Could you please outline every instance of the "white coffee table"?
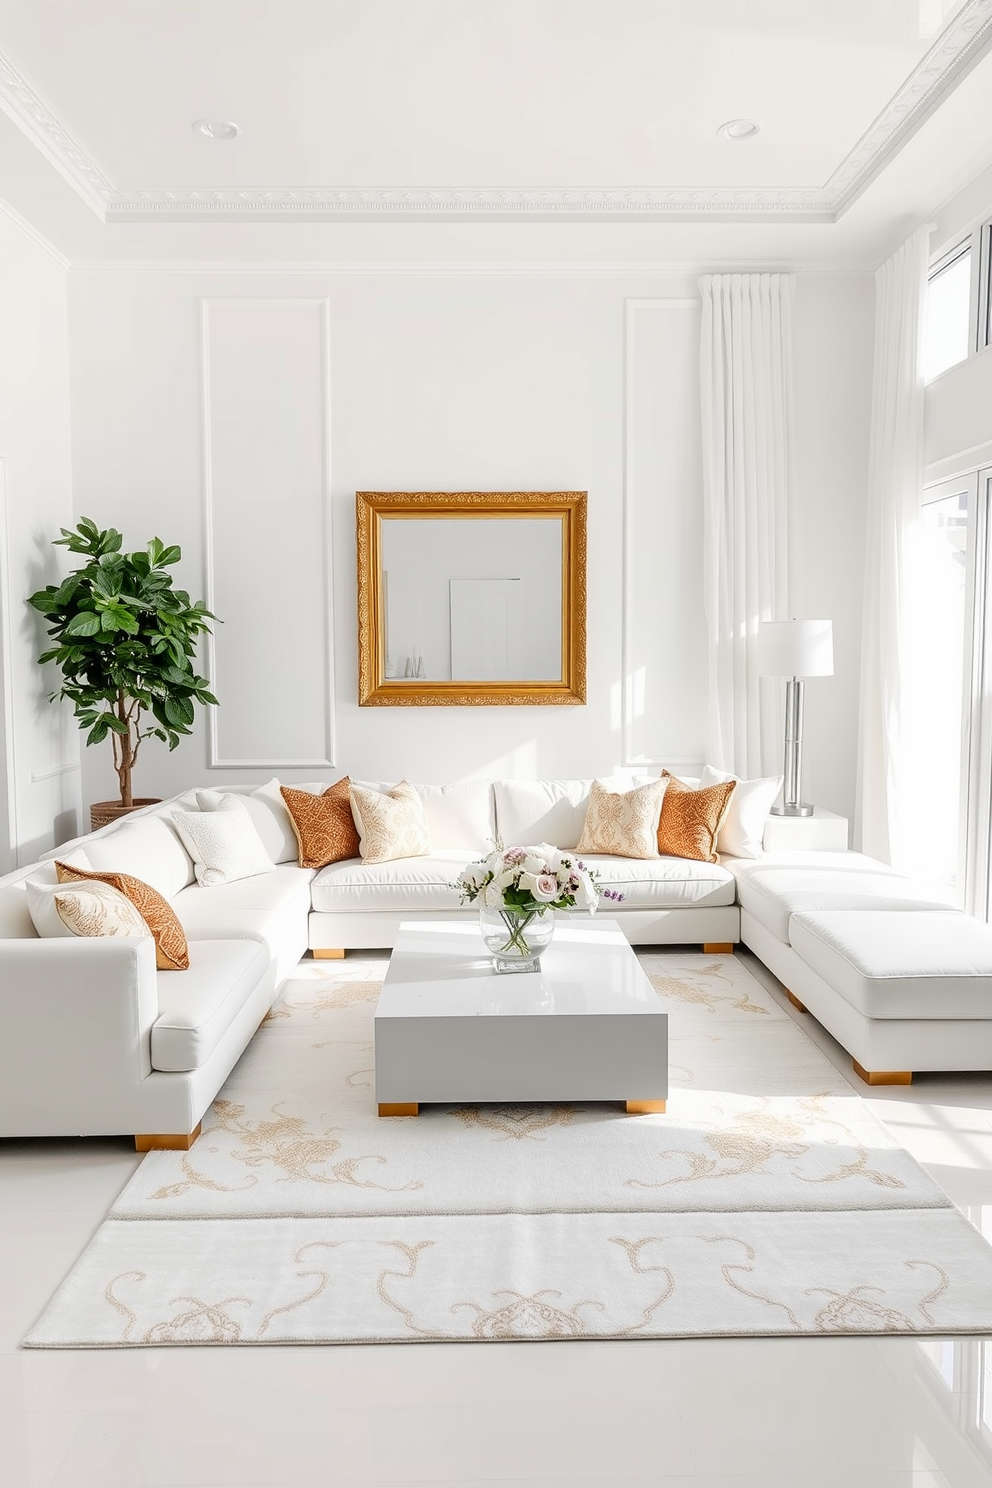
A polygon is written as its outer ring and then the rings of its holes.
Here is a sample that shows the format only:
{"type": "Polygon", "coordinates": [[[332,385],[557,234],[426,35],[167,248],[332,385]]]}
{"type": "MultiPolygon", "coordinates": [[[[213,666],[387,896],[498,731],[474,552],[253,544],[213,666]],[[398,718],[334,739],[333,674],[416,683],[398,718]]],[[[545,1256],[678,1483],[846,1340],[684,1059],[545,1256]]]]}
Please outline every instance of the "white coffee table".
{"type": "Polygon", "coordinates": [[[404,922],[400,928],[375,1014],[375,1092],[380,1116],[416,1116],[422,1102],[624,1101],[629,1112],[664,1112],[668,1081],[668,1020],[632,949],[614,920],[561,916],[538,973],[496,974],[475,922],[404,922]]]}

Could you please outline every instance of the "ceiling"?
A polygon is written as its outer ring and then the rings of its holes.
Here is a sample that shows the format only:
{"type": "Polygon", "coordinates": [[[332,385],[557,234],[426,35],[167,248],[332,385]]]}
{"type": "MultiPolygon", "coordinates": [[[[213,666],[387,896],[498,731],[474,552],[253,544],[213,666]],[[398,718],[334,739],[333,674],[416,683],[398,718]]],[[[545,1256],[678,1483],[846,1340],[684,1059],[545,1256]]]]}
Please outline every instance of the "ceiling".
{"type": "Polygon", "coordinates": [[[992,0],[84,0],[3,0],[0,29],[0,196],[72,262],[221,259],[225,261],[425,258],[728,259],[869,262],[992,162],[992,0]],[[201,118],[235,121],[241,133],[231,141],[209,140],[191,128],[201,118]],[[733,118],[755,119],[761,131],[749,140],[727,141],[717,130],[733,118]]]}

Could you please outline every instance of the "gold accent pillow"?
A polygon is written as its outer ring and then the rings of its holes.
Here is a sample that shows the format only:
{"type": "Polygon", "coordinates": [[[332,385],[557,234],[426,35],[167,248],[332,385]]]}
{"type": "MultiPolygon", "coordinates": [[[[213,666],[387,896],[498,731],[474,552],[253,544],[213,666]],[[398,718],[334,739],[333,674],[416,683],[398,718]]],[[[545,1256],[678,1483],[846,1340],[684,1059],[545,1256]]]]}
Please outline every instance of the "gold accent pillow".
{"type": "Polygon", "coordinates": [[[658,858],[658,826],[668,780],[659,779],[625,792],[613,792],[599,780],[592,781],[582,834],[575,850],[580,853],[600,853],[638,859],[658,858]]]}
{"type": "Polygon", "coordinates": [[[734,780],[699,789],[687,785],[664,770],[661,777],[668,782],[662,805],[658,831],[658,849],[660,854],[710,862],[718,861],[716,846],[719,831],[727,814],[736,784],[734,780]]]}
{"type": "Polygon", "coordinates": [[[132,902],[117,889],[108,884],[97,881],[86,881],[75,886],[65,885],[53,894],[54,905],[61,921],[73,935],[81,937],[120,937],[133,938],[150,936],[149,927],[132,902]]]}
{"type": "Polygon", "coordinates": [[[298,845],[298,864],[304,868],[317,868],[360,855],[360,846],[349,797],[350,778],[346,776],[319,795],[283,786],[279,789],[289,812],[298,845]]]}
{"type": "Polygon", "coordinates": [[[189,968],[189,955],[187,941],[180,922],[166,899],[147,883],[129,874],[77,868],[57,860],[55,866],[59,883],[73,883],[88,880],[109,884],[129,899],[141,916],[155,940],[156,948],[156,963],[159,970],[185,970],[189,968]]]}
{"type": "Polygon", "coordinates": [[[409,782],[402,780],[387,793],[352,785],[350,789],[350,801],[360,839],[362,862],[373,863],[429,855],[431,848],[422,801],[409,782]]]}

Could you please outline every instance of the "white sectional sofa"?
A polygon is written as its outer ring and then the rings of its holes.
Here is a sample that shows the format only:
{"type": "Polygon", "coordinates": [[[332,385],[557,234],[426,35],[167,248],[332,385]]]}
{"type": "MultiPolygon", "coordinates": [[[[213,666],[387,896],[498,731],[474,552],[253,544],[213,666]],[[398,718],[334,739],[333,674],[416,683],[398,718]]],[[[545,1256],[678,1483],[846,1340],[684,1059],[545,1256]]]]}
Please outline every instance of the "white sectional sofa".
{"type": "MultiPolygon", "coordinates": [[[[433,847],[430,856],[373,864],[351,859],[317,871],[298,868],[289,823],[269,824],[266,846],[277,866],[271,871],[207,889],[194,882],[193,864],[169,817],[172,808],[195,806],[195,792],[147,808],[45,855],[70,861],[81,851],[90,870],[126,872],[149,883],[170,901],[190,942],[190,971],[157,971],[150,939],[39,939],[28,910],[25,880],[55,868],[37,863],[0,879],[0,1136],[134,1134],[141,1145],[187,1145],[203,1114],[275,998],[278,987],[309,947],[316,956],[341,956],[347,949],[392,946],[400,921],[451,915],[474,919],[475,908],[460,906],[452,882],[465,863],[485,855],[496,838],[507,844],[542,841],[573,849],[580,837],[591,781],[470,781],[448,786],[418,786],[433,847]]],[[[706,863],[678,858],[638,860],[588,855],[605,883],[625,896],[609,909],[633,945],[689,943],[723,951],[742,938],[863,1064],[888,1046],[860,1036],[858,1024],[885,1021],[854,1008],[860,993],[842,967],[826,976],[807,961],[792,924],[813,911],[933,912],[943,905],[878,863],[855,854],[812,853],[706,863]]],[[[974,1068],[974,1051],[992,1060],[992,965],[991,957],[980,990],[960,1004],[971,1013],[929,1018],[927,1034],[911,1045],[915,1061],[898,1069],[974,1068]],[[975,1007],[988,1007],[985,1045],[971,1038],[975,1007]]],[[[229,787],[258,813],[257,787],[229,787]]],[[[939,927],[946,938],[968,918],[953,913],[939,927]]]]}

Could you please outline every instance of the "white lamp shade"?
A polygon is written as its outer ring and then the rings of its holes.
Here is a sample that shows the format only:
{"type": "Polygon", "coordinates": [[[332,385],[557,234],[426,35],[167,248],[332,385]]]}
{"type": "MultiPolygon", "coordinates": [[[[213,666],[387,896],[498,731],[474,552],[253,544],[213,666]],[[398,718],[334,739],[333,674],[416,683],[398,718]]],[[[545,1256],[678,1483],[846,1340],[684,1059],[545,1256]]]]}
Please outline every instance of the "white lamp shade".
{"type": "Polygon", "coordinates": [[[758,638],[758,659],[760,675],[786,677],[833,676],[832,622],[828,620],[790,620],[775,622],[760,622],[758,638]]]}

